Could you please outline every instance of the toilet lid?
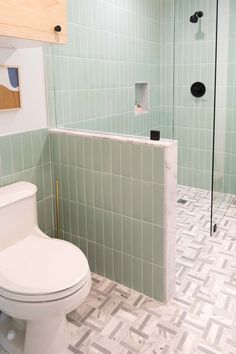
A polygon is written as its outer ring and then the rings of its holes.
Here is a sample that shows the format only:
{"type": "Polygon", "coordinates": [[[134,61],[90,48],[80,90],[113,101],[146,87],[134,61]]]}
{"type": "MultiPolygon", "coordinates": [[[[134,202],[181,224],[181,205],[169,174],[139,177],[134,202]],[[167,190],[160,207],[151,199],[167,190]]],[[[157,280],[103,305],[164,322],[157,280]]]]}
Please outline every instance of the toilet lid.
{"type": "Polygon", "coordinates": [[[18,294],[34,295],[49,294],[62,291],[70,288],[83,282],[89,272],[89,268],[87,260],[82,251],[74,245],[66,241],[36,236],[32,235],[12,246],[0,252],[0,288],[18,294]]]}

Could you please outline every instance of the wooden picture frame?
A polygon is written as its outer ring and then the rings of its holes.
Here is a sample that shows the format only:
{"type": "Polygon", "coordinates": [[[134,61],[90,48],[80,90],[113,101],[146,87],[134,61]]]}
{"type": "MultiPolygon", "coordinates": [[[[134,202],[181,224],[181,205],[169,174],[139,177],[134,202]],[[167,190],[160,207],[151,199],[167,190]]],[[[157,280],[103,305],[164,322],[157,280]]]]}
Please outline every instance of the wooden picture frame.
{"type": "Polygon", "coordinates": [[[10,65],[0,65],[0,112],[2,111],[17,110],[22,108],[21,92],[20,79],[20,72],[19,67],[10,65]]]}

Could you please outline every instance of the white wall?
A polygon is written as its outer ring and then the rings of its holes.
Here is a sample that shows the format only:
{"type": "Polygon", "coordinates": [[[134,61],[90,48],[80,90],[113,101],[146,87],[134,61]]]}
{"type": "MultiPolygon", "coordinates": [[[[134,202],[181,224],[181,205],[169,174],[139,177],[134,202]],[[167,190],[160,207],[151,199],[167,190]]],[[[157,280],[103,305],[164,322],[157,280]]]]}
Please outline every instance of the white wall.
{"type": "Polygon", "coordinates": [[[21,67],[20,68],[20,81],[21,89],[22,109],[9,111],[0,111],[0,136],[38,129],[47,127],[46,93],[43,48],[11,49],[4,49],[0,48],[0,64],[6,65],[7,64],[21,67]]]}

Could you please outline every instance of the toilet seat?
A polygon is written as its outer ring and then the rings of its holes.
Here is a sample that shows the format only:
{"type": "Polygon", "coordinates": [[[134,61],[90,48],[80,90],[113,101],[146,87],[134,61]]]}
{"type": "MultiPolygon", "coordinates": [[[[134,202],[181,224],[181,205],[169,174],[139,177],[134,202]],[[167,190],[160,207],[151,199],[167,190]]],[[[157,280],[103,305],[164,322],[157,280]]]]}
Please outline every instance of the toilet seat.
{"type": "Polygon", "coordinates": [[[30,302],[40,302],[51,301],[69,296],[84,286],[90,280],[90,273],[88,263],[86,258],[80,249],[67,241],[52,239],[43,234],[39,235],[31,235],[6,249],[0,252],[0,296],[17,301],[30,302]]]}

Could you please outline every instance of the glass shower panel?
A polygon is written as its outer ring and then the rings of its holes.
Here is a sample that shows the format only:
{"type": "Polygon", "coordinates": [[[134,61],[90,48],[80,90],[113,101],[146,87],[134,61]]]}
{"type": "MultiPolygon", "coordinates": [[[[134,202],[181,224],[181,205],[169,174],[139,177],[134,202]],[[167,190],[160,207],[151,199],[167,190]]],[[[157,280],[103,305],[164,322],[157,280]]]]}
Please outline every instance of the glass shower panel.
{"type": "Polygon", "coordinates": [[[47,63],[53,70],[53,88],[50,92],[50,98],[54,105],[51,109],[52,125],[58,127],[116,134],[143,136],[150,136],[150,130],[161,130],[161,138],[173,138],[173,72],[174,22],[174,0],[117,1],[89,0],[74,1],[68,0],[69,26],[68,44],[64,46],[53,46],[47,50],[47,63]],[[134,97],[142,92],[137,92],[138,85],[145,83],[145,97],[134,97]]]}
{"type": "Polygon", "coordinates": [[[236,118],[236,102],[235,98],[236,80],[236,34],[235,30],[236,16],[236,3],[232,0],[219,0],[218,5],[218,23],[217,60],[216,83],[216,101],[215,124],[214,163],[212,194],[212,233],[216,230],[219,223],[222,219],[231,203],[236,192],[236,118]]]}
{"type": "Polygon", "coordinates": [[[159,55],[160,61],[160,76],[159,78],[160,86],[161,108],[159,116],[159,125],[161,132],[161,138],[168,139],[174,139],[174,115],[175,111],[174,102],[174,93],[175,87],[174,83],[175,61],[175,26],[176,16],[175,12],[176,0],[161,0],[160,3],[160,51],[159,55]]]}
{"type": "Polygon", "coordinates": [[[175,138],[178,142],[178,184],[187,187],[191,187],[193,193],[195,188],[200,197],[206,211],[206,227],[209,229],[211,193],[212,166],[213,127],[214,103],[215,44],[216,16],[216,0],[201,1],[176,0],[175,5],[175,91],[174,134],[175,138]],[[191,86],[195,83],[204,83],[206,90],[204,96],[198,97],[194,96],[191,92],[191,86]],[[203,190],[201,194],[199,189],[203,190]]]}

